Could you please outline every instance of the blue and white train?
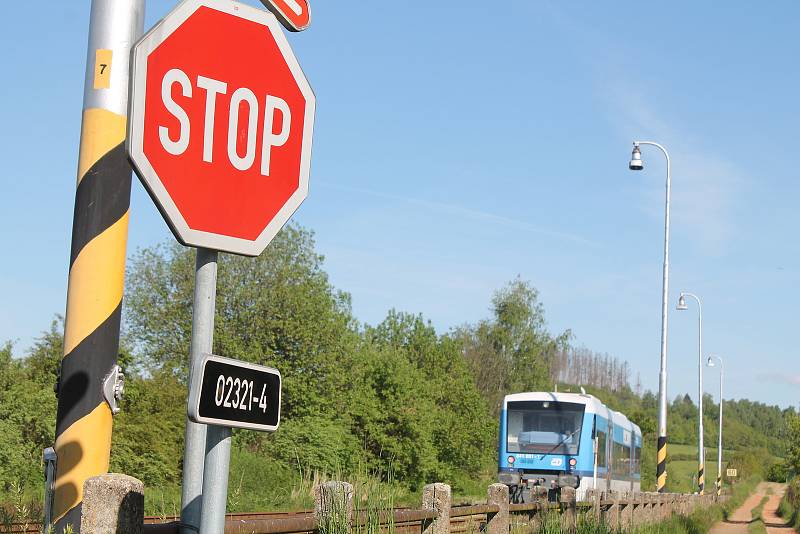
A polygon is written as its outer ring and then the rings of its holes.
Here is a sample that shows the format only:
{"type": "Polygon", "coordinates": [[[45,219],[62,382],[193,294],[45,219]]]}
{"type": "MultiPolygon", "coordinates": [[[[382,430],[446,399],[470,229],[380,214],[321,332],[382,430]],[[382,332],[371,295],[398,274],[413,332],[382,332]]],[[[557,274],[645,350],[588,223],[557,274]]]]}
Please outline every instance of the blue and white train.
{"type": "Polygon", "coordinates": [[[499,459],[499,481],[509,486],[512,502],[529,502],[532,489],[537,486],[546,488],[553,499],[563,487],[576,488],[578,501],[585,499],[587,490],[640,491],[641,429],[624,415],[609,409],[594,396],[582,393],[529,392],[508,395],[504,398],[500,422],[499,459]]]}

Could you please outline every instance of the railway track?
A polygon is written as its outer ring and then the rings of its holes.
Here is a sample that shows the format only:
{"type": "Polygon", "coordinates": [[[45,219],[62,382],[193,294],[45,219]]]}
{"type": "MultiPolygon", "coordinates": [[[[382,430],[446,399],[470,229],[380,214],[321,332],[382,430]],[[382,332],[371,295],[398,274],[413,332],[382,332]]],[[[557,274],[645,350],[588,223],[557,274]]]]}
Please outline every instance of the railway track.
{"type": "MultiPolygon", "coordinates": [[[[313,512],[309,510],[299,510],[301,511],[278,512],[256,512],[234,513],[226,514],[226,522],[241,522],[279,520],[284,521],[301,520],[313,518],[313,512]]],[[[41,533],[42,529],[42,524],[38,522],[16,522],[5,525],[0,524],[0,534],[26,534],[41,533]]],[[[174,523],[179,521],[179,516],[169,515],[163,515],[161,516],[146,516],[143,522],[147,525],[169,524],[174,523]]]]}

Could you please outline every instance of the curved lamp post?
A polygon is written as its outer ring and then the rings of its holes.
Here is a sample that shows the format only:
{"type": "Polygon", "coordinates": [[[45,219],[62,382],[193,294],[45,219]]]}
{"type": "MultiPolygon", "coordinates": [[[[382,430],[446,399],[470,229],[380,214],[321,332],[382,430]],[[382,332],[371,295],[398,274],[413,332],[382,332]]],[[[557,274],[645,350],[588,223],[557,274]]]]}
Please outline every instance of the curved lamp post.
{"type": "Polygon", "coordinates": [[[668,152],[662,145],[649,141],[634,141],[632,154],[629,166],[629,170],[642,170],[644,166],[641,156],[640,145],[646,145],[653,146],[661,150],[665,157],[667,166],[666,179],[665,226],[663,275],[662,290],[662,316],[659,388],[658,435],[656,480],[658,492],[664,492],[666,484],[666,457],[667,435],[667,340],[668,318],[668,305],[667,301],[669,274],[669,240],[671,173],[671,164],[668,152]]]}
{"type": "Polygon", "coordinates": [[[722,457],[722,438],[723,392],[723,382],[724,366],[723,359],[719,356],[708,356],[707,365],[714,368],[715,364],[713,359],[715,358],[719,361],[720,373],[719,407],[719,423],[718,446],[718,474],[716,484],[716,488],[717,496],[721,495],[722,479],[721,475],[722,457]]]}
{"type": "Polygon", "coordinates": [[[704,446],[703,413],[703,378],[702,323],[702,305],[699,297],[691,293],[685,292],[681,292],[676,310],[688,310],[685,297],[691,297],[697,302],[698,306],[698,393],[699,397],[698,406],[698,416],[699,420],[698,431],[698,485],[700,495],[704,494],[704,459],[705,455],[704,446]]]}

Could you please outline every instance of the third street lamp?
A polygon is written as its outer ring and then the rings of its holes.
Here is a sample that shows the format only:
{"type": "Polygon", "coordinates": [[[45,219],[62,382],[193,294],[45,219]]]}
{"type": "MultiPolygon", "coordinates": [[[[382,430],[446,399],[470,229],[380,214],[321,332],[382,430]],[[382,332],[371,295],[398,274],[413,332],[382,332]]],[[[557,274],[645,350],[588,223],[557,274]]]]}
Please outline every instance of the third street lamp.
{"type": "Polygon", "coordinates": [[[666,159],[667,168],[666,177],[665,223],[664,254],[662,292],[662,316],[659,388],[658,433],[656,483],[658,492],[664,492],[666,483],[667,407],[667,377],[666,372],[667,354],[668,303],[667,303],[669,272],[669,240],[671,169],[669,154],[663,146],[657,143],[648,141],[634,141],[632,155],[629,165],[629,170],[643,170],[644,165],[641,156],[640,145],[648,145],[656,147],[662,151],[666,159]]]}
{"type": "Polygon", "coordinates": [[[722,480],[721,476],[722,456],[722,422],[723,396],[723,382],[724,366],[723,359],[718,355],[708,357],[707,364],[710,368],[715,366],[713,358],[719,359],[720,373],[719,407],[719,423],[718,446],[718,474],[716,484],[716,490],[718,497],[721,493],[722,480]]]}
{"type": "Polygon", "coordinates": [[[702,306],[699,297],[691,293],[685,292],[681,292],[676,310],[688,310],[685,297],[690,297],[696,300],[698,307],[698,416],[699,420],[698,433],[698,485],[700,495],[704,494],[704,459],[705,455],[704,446],[703,413],[703,374],[702,329],[702,306]]]}

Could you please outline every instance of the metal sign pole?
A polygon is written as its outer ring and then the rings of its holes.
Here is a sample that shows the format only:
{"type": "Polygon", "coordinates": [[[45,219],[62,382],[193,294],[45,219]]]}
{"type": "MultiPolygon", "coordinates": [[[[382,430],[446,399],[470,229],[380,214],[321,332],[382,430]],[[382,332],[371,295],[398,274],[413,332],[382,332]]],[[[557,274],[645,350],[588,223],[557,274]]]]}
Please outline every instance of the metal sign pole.
{"type": "Polygon", "coordinates": [[[224,533],[231,445],[231,428],[211,425],[207,427],[204,478],[203,482],[202,509],[200,532],[204,534],[220,534],[224,533]]]}
{"type": "MultiPolygon", "coordinates": [[[[200,365],[203,354],[212,352],[215,307],[218,251],[198,247],[196,255],[196,265],[191,344],[189,368],[189,391],[201,384],[193,384],[195,367],[200,365]]],[[[190,421],[187,416],[186,423],[183,469],[181,519],[184,526],[181,534],[195,534],[199,531],[201,518],[207,426],[190,421]]],[[[225,485],[227,491],[227,477],[225,485]]]]}
{"type": "MultiPolygon", "coordinates": [[[[265,11],[230,0],[184,0],[136,44],[132,54],[130,119],[126,147],[135,169],[181,244],[197,248],[189,377],[190,399],[198,402],[187,406],[181,511],[182,533],[223,533],[227,492],[232,426],[273,432],[280,420],[280,375],[277,370],[215,361],[230,370],[225,377],[218,373],[204,390],[202,377],[212,351],[218,251],[258,257],[307,196],[316,98],[276,18],[265,11]],[[206,147],[214,152],[213,139],[204,139],[203,161],[194,150],[186,150],[195,125],[212,121],[196,106],[185,109],[169,96],[181,84],[185,96],[193,82],[182,69],[194,64],[196,57],[202,57],[203,68],[211,68],[218,80],[207,79],[226,87],[237,87],[255,99],[251,112],[263,104],[267,123],[282,115],[281,133],[262,140],[261,149],[248,148],[248,160],[240,160],[228,144],[229,158],[205,158],[206,147]],[[254,57],[265,56],[277,65],[267,73],[258,69],[242,70],[224,59],[245,49],[254,57]],[[167,137],[159,123],[162,110],[177,117],[175,105],[185,119],[169,125],[167,137]],[[196,213],[216,210],[211,226],[199,223],[196,213]],[[270,150],[281,148],[281,164],[270,167],[270,150]],[[191,195],[178,194],[194,187],[199,175],[208,184],[191,195]],[[221,28],[212,43],[207,38],[208,24],[221,28]],[[256,23],[264,28],[257,34],[239,31],[256,23]],[[241,403],[245,386],[249,389],[248,404],[241,403]],[[237,389],[233,400],[228,399],[234,385],[237,389]],[[227,390],[224,401],[215,394],[227,390]],[[210,400],[213,406],[202,405],[202,399],[210,400]],[[254,164],[257,153],[261,154],[260,164],[254,164]],[[257,383],[262,391],[253,391],[257,383]],[[170,41],[171,47],[159,46],[170,41]]],[[[308,0],[275,0],[289,6],[305,5],[294,24],[299,31],[309,24],[308,0]]],[[[235,101],[228,112],[236,117],[235,101]]],[[[249,133],[254,148],[257,136],[249,133]]]]}

